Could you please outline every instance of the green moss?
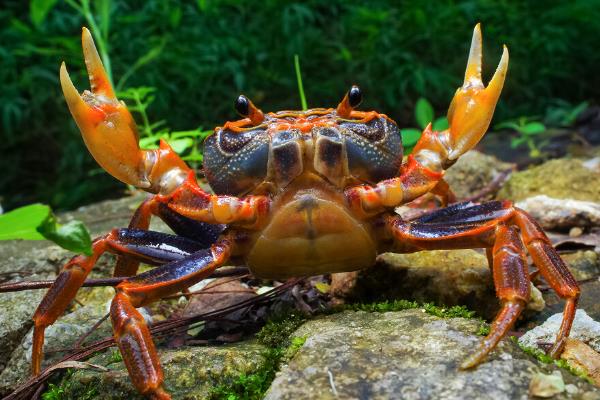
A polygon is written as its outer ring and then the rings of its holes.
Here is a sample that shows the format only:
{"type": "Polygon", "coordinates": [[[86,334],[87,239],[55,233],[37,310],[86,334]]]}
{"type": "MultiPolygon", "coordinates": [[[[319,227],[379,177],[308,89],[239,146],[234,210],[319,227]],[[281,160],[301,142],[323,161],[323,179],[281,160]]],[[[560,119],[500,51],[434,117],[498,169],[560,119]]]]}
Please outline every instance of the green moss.
{"type": "Polygon", "coordinates": [[[511,340],[516,343],[521,350],[527,354],[535,358],[541,362],[545,364],[553,364],[562,369],[567,371],[573,375],[581,378],[592,384],[595,382],[583,371],[577,368],[572,367],[566,360],[560,359],[556,360],[542,351],[536,348],[526,346],[521,344],[515,336],[511,336],[511,340]]]}
{"type": "Polygon", "coordinates": [[[490,327],[488,324],[484,323],[482,323],[478,329],[478,330],[476,333],[477,335],[482,336],[487,336],[490,332],[490,327]]]}
{"type": "MultiPolygon", "coordinates": [[[[273,380],[281,364],[291,359],[306,342],[307,337],[292,337],[292,334],[310,317],[292,310],[274,315],[256,335],[259,342],[269,348],[262,354],[265,360],[261,367],[251,374],[243,374],[230,383],[217,386],[211,393],[210,398],[214,400],[219,399],[233,400],[244,399],[261,399],[273,380]]],[[[377,312],[391,312],[412,309],[420,309],[429,314],[442,318],[477,318],[474,311],[469,310],[463,306],[444,307],[429,303],[421,304],[417,302],[405,300],[393,300],[380,302],[347,304],[327,310],[322,314],[329,314],[349,310],[354,311],[377,312]]],[[[483,325],[478,334],[485,328],[489,333],[489,327],[483,325]]]]}
{"type": "Polygon", "coordinates": [[[91,385],[85,389],[85,391],[75,393],[72,389],[72,382],[71,378],[75,371],[74,369],[68,369],[58,385],[53,383],[49,383],[47,391],[41,395],[42,400],[69,400],[73,399],[84,400],[92,400],[96,398],[99,392],[98,387],[94,385],[91,385]]]}
{"type": "Polygon", "coordinates": [[[429,303],[419,304],[418,302],[405,300],[395,300],[391,301],[387,301],[371,303],[358,303],[343,305],[334,309],[334,311],[352,310],[353,311],[380,312],[390,312],[421,308],[427,313],[442,318],[465,318],[469,319],[476,318],[475,312],[467,309],[465,306],[457,306],[447,307],[435,305],[434,303],[429,303]]]}
{"type": "Polygon", "coordinates": [[[122,355],[118,349],[113,349],[111,352],[111,354],[107,364],[108,365],[115,363],[118,363],[123,361],[122,355]]]}
{"type": "Polygon", "coordinates": [[[211,393],[209,399],[220,399],[232,400],[243,399],[261,399],[273,380],[280,366],[285,360],[289,360],[302,346],[306,340],[305,336],[290,338],[293,332],[306,321],[307,317],[297,312],[284,312],[272,317],[262,329],[257,333],[256,337],[261,344],[268,346],[268,350],[262,353],[264,361],[261,367],[251,374],[243,374],[229,384],[217,386],[211,393]]]}
{"type": "Polygon", "coordinates": [[[256,400],[261,399],[273,380],[278,369],[284,352],[281,348],[273,348],[263,352],[264,362],[258,370],[251,374],[243,374],[238,377],[228,385],[223,384],[215,387],[208,397],[214,400],[220,399],[233,400],[241,399],[256,400]]]}
{"type": "Polygon", "coordinates": [[[44,392],[41,396],[43,400],[62,400],[64,399],[65,391],[63,387],[61,386],[50,383],[46,392],[44,392]]]}
{"type": "Polygon", "coordinates": [[[307,320],[307,316],[297,312],[291,312],[289,313],[282,313],[272,317],[262,329],[258,332],[256,336],[259,342],[271,348],[284,348],[290,345],[289,340],[292,333],[307,320]]]}

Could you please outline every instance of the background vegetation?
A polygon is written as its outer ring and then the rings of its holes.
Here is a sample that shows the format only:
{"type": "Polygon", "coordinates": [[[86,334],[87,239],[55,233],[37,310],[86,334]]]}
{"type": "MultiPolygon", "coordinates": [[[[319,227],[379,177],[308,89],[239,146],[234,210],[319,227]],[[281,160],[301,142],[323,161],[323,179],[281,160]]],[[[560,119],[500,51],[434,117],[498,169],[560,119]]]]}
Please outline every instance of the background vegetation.
{"type": "MultiPolygon", "coordinates": [[[[420,96],[428,99],[438,116],[443,115],[456,87],[461,83],[473,26],[481,20],[485,39],[485,74],[489,77],[498,62],[503,42],[511,49],[511,64],[507,84],[497,111],[496,122],[530,114],[542,116],[556,104],[567,105],[587,100],[597,103],[600,93],[600,1],[396,1],[370,0],[352,4],[345,0],[311,1],[156,0],[152,1],[93,0],[90,9],[109,54],[117,90],[144,94],[143,104],[152,122],[165,121],[148,135],[164,130],[208,129],[236,117],[231,103],[242,91],[265,111],[301,107],[294,72],[294,53],[300,57],[308,106],[335,106],[352,83],[360,84],[365,93],[364,107],[385,112],[404,126],[415,126],[414,107],[420,96]]],[[[80,27],[89,24],[75,0],[4,0],[0,12],[0,113],[1,117],[0,164],[0,201],[5,209],[40,200],[62,210],[122,193],[124,187],[100,170],[88,154],[63,100],[58,81],[58,66],[64,59],[79,90],[88,87],[80,46],[80,27]]]]}

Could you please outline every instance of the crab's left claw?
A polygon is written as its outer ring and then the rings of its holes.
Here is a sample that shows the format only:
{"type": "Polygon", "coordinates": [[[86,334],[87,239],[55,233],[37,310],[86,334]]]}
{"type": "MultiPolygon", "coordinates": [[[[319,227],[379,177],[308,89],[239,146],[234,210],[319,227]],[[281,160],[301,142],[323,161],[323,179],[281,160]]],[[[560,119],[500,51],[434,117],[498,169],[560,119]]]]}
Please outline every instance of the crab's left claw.
{"type": "Polygon", "coordinates": [[[161,143],[161,149],[146,151],[139,148],[136,124],[124,103],[117,99],[89,31],[83,27],[82,36],[82,44],[85,61],[90,81],[91,91],[86,90],[80,95],[71,80],[64,63],[60,67],[60,80],[63,92],[70,111],[80,130],[87,148],[100,166],[112,175],[123,182],[153,192],[168,191],[188,174],[189,169],[170,148],[166,143],[161,143]],[[168,171],[176,171],[169,175],[168,171]]]}
{"type": "Polygon", "coordinates": [[[476,145],[487,130],[493,115],[496,104],[500,95],[508,68],[509,56],[507,47],[503,46],[503,54],[494,75],[486,88],[481,78],[482,55],[482,39],[480,25],[476,24],[474,31],[463,85],[457,91],[452,101],[448,112],[450,148],[448,155],[448,160],[453,161],[476,145]]]}

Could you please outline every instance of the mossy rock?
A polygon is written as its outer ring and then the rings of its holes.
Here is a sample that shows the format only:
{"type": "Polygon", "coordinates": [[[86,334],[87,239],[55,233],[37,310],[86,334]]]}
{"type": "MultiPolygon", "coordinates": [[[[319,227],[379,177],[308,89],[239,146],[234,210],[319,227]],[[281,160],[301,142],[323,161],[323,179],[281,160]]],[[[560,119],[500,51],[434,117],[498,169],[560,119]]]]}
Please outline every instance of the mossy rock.
{"type": "Polygon", "coordinates": [[[458,365],[476,349],[481,337],[477,335],[482,323],[475,319],[455,318],[440,318],[418,309],[395,312],[373,313],[348,311],[311,320],[299,328],[292,336],[307,338],[294,357],[277,375],[265,397],[266,400],[339,399],[495,399],[527,399],[531,381],[539,374],[555,375],[563,383],[562,390],[553,399],[600,399],[600,391],[585,380],[551,364],[546,364],[525,353],[510,339],[502,341],[496,350],[479,367],[466,371],[459,370],[458,365]]]}
{"type": "Polygon", "coordinates": [[[563,199],[572,199],[586,201],[600,202],[600,173],[585,166],[581,160],[575,159],[558,159],[552,160],[520,172],[513,173],[497,195],[497,199],[506,199],[516,201],[520,201],[536,195],[545,195],[552,198],[563,199]]]}
{"type": "MultiPolygon", "coordinates": [[[[215,388],[224,385],[230,385],[242,375],[249,374],[261,368],[266,361],[265,352],[266,348],[255,341],[248,341],[222,346],[196,347],[185,347],[173,350],[161,349],[159,354],[165,377],[164,388],[171,394],[173,399],[213,399],[215,388]]],[[[118,399],[145,400],[143,396],[139,394],[133,386],[124,365],[114,348],[89,360],[90,363],[108,367],[108,372],[100,372],[93,370],[81,370],[71,371],[53,390],[62,392],[63,399],[113,400],[118,399]]]]}

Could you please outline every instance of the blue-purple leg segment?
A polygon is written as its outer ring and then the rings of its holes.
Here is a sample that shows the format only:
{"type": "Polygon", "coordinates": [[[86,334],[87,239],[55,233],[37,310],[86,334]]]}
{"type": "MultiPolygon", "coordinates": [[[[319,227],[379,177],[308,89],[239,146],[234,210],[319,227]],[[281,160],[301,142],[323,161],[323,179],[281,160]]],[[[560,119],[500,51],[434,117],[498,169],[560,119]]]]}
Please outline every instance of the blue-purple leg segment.
{"type": "Polygon", "coordinates": [[[152,396],[157,399],[170,399],[170,396],[162,389],[163,375],[155,346],[147,326],[143,318],[136,308],[149,303],[157,299],[180,291],[202,280],[227,261],[231,253],[232,245],[228,238],[221,238],[209,249],[204,249],[183,258],[164,265],[124,281],[116,287],[117,293],[111,305],[110,313],[113,326],[114,335],[133,383],[140,392],[152,396]]]}
{"type": "MultiPolygon", "coordinates": [[[[151,197],[143,202],[136,210],[128,226],[130,229],[143,230],[148,230],[151,218],[153,215],[157,216],[167,224],[177,235],[188,239],[200,244],[201,248],[207,248],[211,246],[225,229],[227,225],[219,224],[210,224],[193,220],[179,214],[171,209],[165,204],[157,201],[155,197],[151,197]]],[[[117,260],[113,276],[132,276],[136,274],[139,266],[139,260],[127,255],[120,255],[117,260]]]]}
{"type": "Polygon", "coordinates": [[[143,262],[155,265],[160,265],[183,259],[204,248],[203,244],[173,235],[136,229],[126,229],[115,229],[108,234],[93,241],[92,248],[93,252],[91,256],[78,255],[74,257],[65,265],[39,305],[33,317],[34,323],[34,329],[32,355],[32,371],[35,376],[40,372],[43,352],[44,334],[45,328],[53,324],[64,311],[75,297],[77,292],[82,285],[101,255],[106,252],[126,256],[137,263],[143,262]]]}
{"type": "Polygon", "coordinates": [[[390,216],[387,221],[388,230],[394,239],[393,251],[407,253],[425,250],[485,248],[491,266],[497,295],[501,302],[502,308],[492,323],[490,333],[481,343],[479,349],[462,363],[461,368],[472,368],[479,364],[495,347],[498,343],[514,325],[529,299],[530,281],[526,256],[527,251],[542,275],[561,298],[566,299],[562,324],[550,353],[555,358],[559,357],[573,322],[579,293],[578,284],[539,225],[525,212],[512,206],[510,201],[495,201],[478,205],[470,203],[459,203],[407,222],[396,216],[390,216]]]}

